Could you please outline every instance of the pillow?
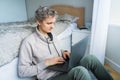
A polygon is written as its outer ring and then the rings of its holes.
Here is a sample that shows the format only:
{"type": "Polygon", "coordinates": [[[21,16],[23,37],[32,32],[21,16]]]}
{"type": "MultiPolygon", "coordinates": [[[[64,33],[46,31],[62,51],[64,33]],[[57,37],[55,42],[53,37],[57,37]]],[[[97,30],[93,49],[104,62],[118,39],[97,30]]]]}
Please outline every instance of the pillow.
{"type": "Polygon", "coordinates": [[[66,13],[67,14],[62,15],[58,15],[57,21],[65,21],[74,22],[78,22],[76,21],[80,18],[79,17],[73,16],[66,13]]]}
{"type": "Polygon", "coordinates": [[[7,29],[3,28],[5,29],[0,29],[0,66],[4,65],[10,62],[15,58],[18,56],[18,52],[20,44],[24,37],[28,36],[31,32],[32,34],[32,30],[34,29],[30,28],[5,28],[7,29]]]}
{"type": "Polygon", "coordinates": [[[71,22],[62,22],[60,21],[55,23],[55,27],[52,29],[52,33],[53,33],[57,36],[63,32],[69,27],[71,26],[71,22]]]}

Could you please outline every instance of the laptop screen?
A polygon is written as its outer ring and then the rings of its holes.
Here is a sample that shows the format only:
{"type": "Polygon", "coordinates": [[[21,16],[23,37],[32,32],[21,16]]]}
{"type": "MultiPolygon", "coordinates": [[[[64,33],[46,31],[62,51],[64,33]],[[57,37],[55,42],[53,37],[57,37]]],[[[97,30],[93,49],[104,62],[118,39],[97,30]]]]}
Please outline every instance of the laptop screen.
{"type": "Polygon", "coordinates": [[[86,37],[85,38],[81,40],[77,43],[73,45],[72,44],[71,51],[71,55],[70,60],[69,63],[70,61],[69,66],[71,68],[76,66],[80,63],[79,62],[81,59],[85,54],[88,42],[89,37],[88,36],[86,37]]]}

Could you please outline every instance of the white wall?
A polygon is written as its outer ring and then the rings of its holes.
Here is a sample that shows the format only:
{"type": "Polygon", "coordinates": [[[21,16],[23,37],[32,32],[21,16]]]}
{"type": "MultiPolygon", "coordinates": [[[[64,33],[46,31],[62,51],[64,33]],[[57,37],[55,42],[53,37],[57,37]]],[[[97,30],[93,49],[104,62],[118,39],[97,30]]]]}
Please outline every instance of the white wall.
{"type": "Polygon", "coordinates": [[[109,22],[110,25],[109,26],[107,39],[106,52],[106,62],[108,62],[114,69],[120,73],[120,36],[119,38],[120,32],[120,8],[119,10],[120,4],[120,0],[111,0],[110,16],[110,24],[109,22]]]}
{"type": "Polygon", "coordinates": [[[25,4],[25,0],[0,0],[0,23],[12,22],[19,21],[23,21],[27,20],[26,8],[25,4]]]}
{"type": "Polygon", "coordinates": [[[42,6],[48,6],[52,5],[59,4],[71,5],[77,7],[82,7],[80,6],[85,7],[85,22],[92,22],[92,16],[93,4],[93,0],[26,0],[27,8],[28,15],[28,19],[30,19],[34,17],[34,13],[37,8],[41,5],[42,6]]]}
{"type": "Polygon", "coordinates": [[[111,4],[110,19],[110,24],[119,24],[120,26],[120,8],[119,10],[120,6],[120,0],[110,0],[112,1],[111,4]]]}
{"type": "Polygon", "coordinates": [[[106,60],[114,69],[120,73],[120,36],[119,38],[120,32],[120,25],[110,25],[108,31],[107,43],[106,50],[106,60]]]}

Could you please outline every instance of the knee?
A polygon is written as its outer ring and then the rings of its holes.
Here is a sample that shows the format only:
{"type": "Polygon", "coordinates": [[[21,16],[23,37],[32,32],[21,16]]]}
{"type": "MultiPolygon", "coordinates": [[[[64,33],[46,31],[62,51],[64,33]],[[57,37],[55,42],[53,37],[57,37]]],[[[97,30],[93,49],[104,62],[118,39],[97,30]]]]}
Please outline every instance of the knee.
{"type": "Polygon", "coordinates": [[[93,55],[86,55],[88,56],[84,56],[81,61],[81,62],[85,62],[90,63],[88,62],[93,62],[100,61],[93,55]]]}
{"type": "Polygon", "coordinates": [[[85,73],[83,72],[88,70],[82,66],[78,66],[71,69],[75,72],[80,72],[85,73]]]}
{"type": "Polygon", "coordinates": [[[84,57],[83,57],[80,62],[80,66],[81,65],[87,68],[88,70],[89,68],[87,67],[93,66],[97,65],[96,66],[99,64],[101,64],[99,60],[93,55],[88,55],[84,57]]]}
{"type": "Polygon", "coordinates": [[[88,71],[85,67],[79,66],[72,68],[70,72],[71,73],[70,76],[72,76],[74,79],[79,78],[77,79],[82,79],[89,80],[90,78],[89,72],[88,71]]]}
{"type": "Polygon", "coordinates": [[[91,59],[95,60],[98,59],[93,55],[88,55],[83,58],[86,58],[88,60],[93,60],[91,59]]]}
{"type": "Polygon", "coordinates": [[[87,72],[88,74],[88,71],[85,67],[79,66],[72,68],[72,70],[71,70],[74,75],[79,74],[86,75],[87,72]]]}

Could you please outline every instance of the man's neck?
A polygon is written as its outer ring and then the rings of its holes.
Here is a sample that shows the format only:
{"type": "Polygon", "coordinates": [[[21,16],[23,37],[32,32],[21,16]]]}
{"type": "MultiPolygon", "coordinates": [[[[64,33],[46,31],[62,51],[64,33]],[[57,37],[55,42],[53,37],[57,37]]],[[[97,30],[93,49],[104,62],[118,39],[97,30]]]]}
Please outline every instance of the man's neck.
{"type": "Polygon", "coordinates": [[[48,34],[43,31],[38,27],[38,31],[44,36],[47,38],[48,38],[48,34]]]}

